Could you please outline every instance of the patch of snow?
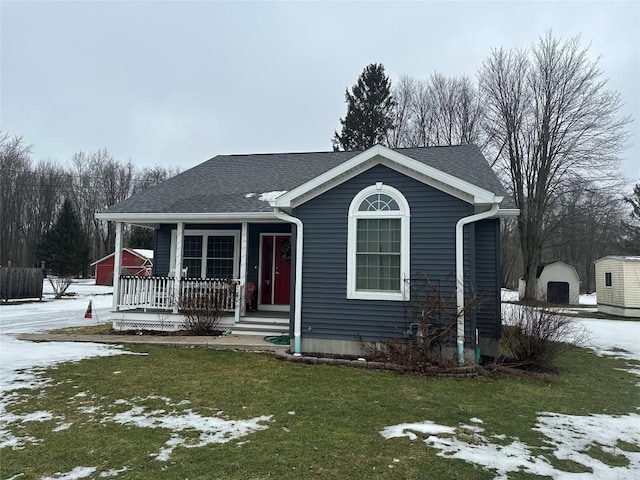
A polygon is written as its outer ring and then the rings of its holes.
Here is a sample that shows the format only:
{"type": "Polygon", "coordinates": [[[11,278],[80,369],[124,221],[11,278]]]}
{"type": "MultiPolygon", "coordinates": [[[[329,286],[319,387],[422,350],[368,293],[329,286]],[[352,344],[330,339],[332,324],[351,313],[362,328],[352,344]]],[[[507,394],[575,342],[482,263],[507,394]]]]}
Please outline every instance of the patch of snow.
{"type": "Polygon", "coordinates": [[[57,475],[53,477],[44,477],[40,480],[74,480],[88,477],[96,471],[96,467],[88,467],[80,466],[75,468],[71,471],[66,473],[62,473],[58,472],[53,475],[57,475]]]}
{"type": "Polygon", "coordinates": [[[21,419],[21,423],[32,422],[41,422],[48,421],[53,419],[53,415],[51,412],[43,411],[36,411],[20,417],[21,419]]]}
{"type": "Polygon", "coordinates": [[[584,294],[579,295],[579,303],[583,305],[597,305],[597,297],[595,292],[592,293],[584,294]]]}
{"type": "MultiPolygon", "coordinates": [[[[481,434],[484,429],[478,427],[471,440],[457,438],[453,427],[435,424],[431,421],[401,424],[384,428],[380,433],[385,439],[406,437],[413,441],[418,438],[414,432],[430,435],[423,441],[427,445],[438,450],[437,456],[460,459],[496,472],[495,480],[507,480],[510,472],[522,472],[559,479],[634,479],[640,468],[640,452],[621,451],[616,445],[619,439],[636,444],[640,443],[640,415],[632,414],[620,416],[592,415],[584,417],[543,412],[539,414],[538,420],[534,430],[541,432],[546,438],[545,443],[551,446],[553,455],[560,460],[568,460],[581,464],[592,471],[581,473],[571,473],[555,468],[545,456],[534,453],[537,447],[530,447],[516,438],[511,438],[509,444],[504,445],[492,443],[491,439],[481,434]],[[626,467],[617,467],[604,464],[583,452],[595,444],[608,453],[625,456],[629,463],[626,467]]],[[[501,434],[492,436],[497,439],[507,439],[501,434]]]]}
{"type": "Polygon", "coordinates": [[[476,417],[472,417],[471,419],[470,417],[470,421],[474,423],[479,423],[481,424],[485,422],[481,419],[476,417]]]}
{"type": "Polygon", "coordinates": [[[153,260],[154,256],[154,250],[150,249],[146,249],[132,248],[131,250],[140,255],[148,259],[153,260]]]}
{"type": "Polygon", "coordinates": [[[14,438],[8,430],[9,424],[21,421],[21,417],[8,415],[6,409],[9,404],[17,402],[17,398],[12,392],[22,388],[37,389],[47,385],[50,381],[42,376],[42,370],[62,362],[77,361],[87,358],[125,354],[131,354],[117,346],[89,343],[36,343],[17,340],[13,335],[21,333],[33,333],[65,327],[86,325],[96,321],[84,319],[84,314],[89,300],[93,301],[94,311],[101,321],[109,321],[112,296],[112,287],[96,286],[93,280],[74,281],[68,289],[77,293],[76,297],[57,300],[52,299],[53,295],[49,282],[45,279],[43,286],[45,300],[27,303],[2,305],[0,317],[0,417],[4,420],[0,425],[0,447],[22,448],[25,442],[34,443],[35,438],[14,438]]]}
{"type": "Polygon", "coordinates": [[[246,198],[252,198],[256,196],[257,196],[257,194],[252,192],[248,193],[243,196],[246,198]]]}
{"type": "MultiPolygon", "coordinates": [[[[157,454],[152,454],[157,460],[167,461],[176,447],[192,448],[203,447],[210,444],[221,444],[244,437],[252,433],[269,428],[261,423],[271,420],[272,415],[265,415],[245,420],[231,420],[215,416],[203,416],[189,409],[182,411],[175,411],[167,412],[162,409],[151,410],[139,405],[132,405],[130,410],[111,415],[107,415],[102,419],[102,423],[113,422],[124,425],[132,425],[139,428],[160,428],[170,430],[172,434],[171,438],[165,443],[166,447],[162,448],[157,454]],[[191,432],[195,431],[200,432],[198,441],[188,441],[177,433],[185,430],[191,432]]],[[[179,405],[164,398],[168,406],[174,406],[179,405]]],[[[222,412],[217,412],[218,416],[222,412]]]]}
{"type": "Polygon", "coordinates": [[[455,428],[446,426],[438,425],[431,421],[423,421],[425,422],[413,423],[405,423],[387,427],[380,432],[385,439],[398,438],[406,436],[411,440],[417,440],[417,435],[412,432],[417,432],[423,434],[436,435],[445,433],[446,434],[455,434],[455,428]]]}
{"type": "Polygon", "coordinates": [[[288,191],[285,190],[281,191],[276,191],[264,192],[259,195],[259,200],[269,202],[274,200],[278,197],[286,193],[288,191]]]}
{"type": "Polygon", "coordinates": [[[61,423],[53,429],[52,428],[52,432],[57,432],[67,430],[74,424],[70,423],[61,423]]]}
{"type": "Polygon", "coordinates": [[[129,468],[127,467],[123,467],[120,469],[113,469],[101,472],[99,476],[103,478],[110,477],[116,477],[125,472],[129,470],[129,468]]]}

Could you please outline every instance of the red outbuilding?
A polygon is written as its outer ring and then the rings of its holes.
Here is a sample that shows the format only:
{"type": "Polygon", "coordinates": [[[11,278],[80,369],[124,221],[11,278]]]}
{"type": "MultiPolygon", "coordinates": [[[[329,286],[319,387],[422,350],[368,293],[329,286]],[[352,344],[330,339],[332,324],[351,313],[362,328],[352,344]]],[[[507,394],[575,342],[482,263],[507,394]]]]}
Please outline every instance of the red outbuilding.
{"type": "MultiPolygon", "coordinates": [[[[151,275],[153,267],[153,250],[123,248],[122,253],[122,267],[121,269],[122,275],[136,275],[138,276],[151,275]]],[[[115,255],[114,252],[91,264],[91,266],[95,266],[95,273],[96,285],[113,285],[114,259],[115,255]]]]}

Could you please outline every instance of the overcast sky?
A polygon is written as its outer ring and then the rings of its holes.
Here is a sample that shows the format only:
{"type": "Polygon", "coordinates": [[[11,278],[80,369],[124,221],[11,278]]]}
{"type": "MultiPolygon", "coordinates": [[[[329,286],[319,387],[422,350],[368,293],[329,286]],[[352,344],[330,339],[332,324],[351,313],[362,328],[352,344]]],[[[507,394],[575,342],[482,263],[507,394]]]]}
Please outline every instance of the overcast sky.
{"type": "Polygon", "coordinates": [[[331,138],[346,110],[344,94],[368,63],[382,63],[393,83],[402,74],[425,79],[435,71],[447,75],[473,75],[495,47],[527,47],[550,29],[563,40],[578,35],[593,59],[601,56],[601,66],[611,88],[621,92],[625,113],[636,119],[628,128],[633,145],[624,153],[623,174],[635,181],[640,175],[640,2],[353,2],[162,2],[158,1],[64,2],[1,1],[1,129],[22,136],[32,145],[33,159],[52,158],[67,163],[74,152],[106,148],[119,160],[131,159],[136,166],[180,166],[183,170],[218,154],[331,150],[331,138]]]}

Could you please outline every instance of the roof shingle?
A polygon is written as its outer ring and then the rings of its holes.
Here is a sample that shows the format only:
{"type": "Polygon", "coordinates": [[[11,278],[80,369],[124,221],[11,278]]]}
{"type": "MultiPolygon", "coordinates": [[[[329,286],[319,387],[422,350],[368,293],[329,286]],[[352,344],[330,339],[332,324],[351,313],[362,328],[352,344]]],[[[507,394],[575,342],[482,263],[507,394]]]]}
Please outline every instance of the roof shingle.
{"type": "MultiPolygon", "coordinates": [[[[262,193],[277,191],[289,191],[361,153],[360,151],[342,152],[288,153],[236,155],[218,155],[180,174],[106,209],[103,213],[229,213],[268,212],[272,210],[268,202],[259,198],[262,193]]],[[[396,149],[397,152],[501,196],[506,196],[501,208],[516,208],[504,188],[477,147],[473,145],[396,149]]]]}

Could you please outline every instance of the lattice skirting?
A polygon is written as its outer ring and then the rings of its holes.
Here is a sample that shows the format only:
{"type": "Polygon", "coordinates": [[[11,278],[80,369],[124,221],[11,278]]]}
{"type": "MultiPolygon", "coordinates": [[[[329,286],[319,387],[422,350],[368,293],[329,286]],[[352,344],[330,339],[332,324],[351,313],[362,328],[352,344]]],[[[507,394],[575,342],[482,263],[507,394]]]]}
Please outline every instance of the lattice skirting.
{"type": "Polygon", "coordinates": [[[172,332],[185,329],[185,325],[184,322],[170,321],[172,322],[162,321],[155,321],[151,320],[147,321],[143,320],[115,320],[113,323],[113,329],[118,331],[131,330],[144,330],[163,331],[172,332]]]}

